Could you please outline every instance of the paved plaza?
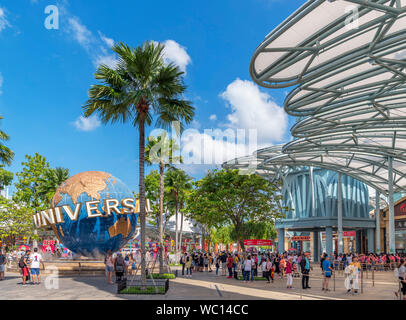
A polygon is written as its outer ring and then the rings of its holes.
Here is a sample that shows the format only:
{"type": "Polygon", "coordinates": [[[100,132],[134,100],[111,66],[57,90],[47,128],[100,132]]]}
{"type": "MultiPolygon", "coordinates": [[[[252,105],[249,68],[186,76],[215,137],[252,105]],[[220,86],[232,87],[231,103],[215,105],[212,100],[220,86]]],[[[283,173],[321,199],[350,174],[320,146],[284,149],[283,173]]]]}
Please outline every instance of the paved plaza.
{"type": "Polygon", "coordinates": [[[264,281],[257,281],[246,283],[232,279],[228,279],[224,276],[216,276],[214,272],[199,272],[194,274],[192,279],[180,276],[174,280],[170,280],[170,287],[166,295],[117,295],[117,286],[107,284],[102,276],[91,277],[87,276],[67,277],[59,277],[59,289],[45,289],[45,276],[40,285],[32,285],[22,286],[20,274],[15,273],[6,273],[6,280],[0,282],[0,299],[57,300],[113,300],[118,299],[141,300],[190,300],[221,300],[238,299],[242,300],[263,299],[296,300],[395,300],[394,291],[398,288],[392,271],[374,273],[374,287],[372,283],[372,274],[368,272],[368,280],[364,272],[363,292],[356,295],[348,295],[344,286],[344,279],[342,275],[336,275],[336,290],[334,290],[333,278],[330,283],[331,291],[326,293],[321,290],[321,271],[315,266],[310,281],[311,289],[301,290],[300,278],[294,278],[293,289],[285,289],[286,279],[280,279],[277,275],[274,283],[268,284],[264,281]]]}

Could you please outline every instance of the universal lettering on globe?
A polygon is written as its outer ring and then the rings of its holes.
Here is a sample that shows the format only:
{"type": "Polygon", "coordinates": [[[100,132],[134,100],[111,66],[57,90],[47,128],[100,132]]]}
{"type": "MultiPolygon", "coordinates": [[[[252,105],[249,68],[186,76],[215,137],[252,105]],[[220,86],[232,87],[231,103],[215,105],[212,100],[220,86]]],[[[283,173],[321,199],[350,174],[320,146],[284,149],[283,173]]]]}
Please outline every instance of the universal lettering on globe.
{"type": "Polygon", "coordinates": [[[59,241],[72,251],[83,256],[94,256],[116,251],[123,247],[135,234],[139,204],[127,186],[120,180],[105,172],[89,171],[74,175],[59,186],[52,200],[50,209],[34,214],[34,223],[36,227],[51,227],[59,241]]]}

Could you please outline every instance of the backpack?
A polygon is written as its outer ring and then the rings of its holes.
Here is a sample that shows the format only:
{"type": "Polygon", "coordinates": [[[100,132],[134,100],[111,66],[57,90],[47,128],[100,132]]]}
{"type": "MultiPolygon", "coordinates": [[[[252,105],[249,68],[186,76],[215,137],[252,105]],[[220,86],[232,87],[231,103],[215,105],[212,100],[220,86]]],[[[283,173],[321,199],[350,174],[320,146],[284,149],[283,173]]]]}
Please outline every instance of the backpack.
{"type": "Polygon", "coordinates": [[[26,265],[26,264],[24,260],[24,256],[22,256],[19,261],[18,265],[20,268],[24,268],[26,265]]]}
{"type": "Polygon", "coordinates": [[[124,268],[123,259],[121,258],[122,259],[118,259],[116,262],[116,267],[115,265],[116,272],[124,272],[124,268]]]}

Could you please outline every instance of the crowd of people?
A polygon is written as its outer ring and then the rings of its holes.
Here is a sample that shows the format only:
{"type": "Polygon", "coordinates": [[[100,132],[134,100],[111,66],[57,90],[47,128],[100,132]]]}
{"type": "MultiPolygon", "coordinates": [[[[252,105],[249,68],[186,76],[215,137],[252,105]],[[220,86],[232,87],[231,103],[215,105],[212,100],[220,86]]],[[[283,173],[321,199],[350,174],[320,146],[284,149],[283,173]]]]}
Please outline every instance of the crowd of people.
{"type": "MultiPolygon", "coordinates": [[[[302,289],[310,289],[309,282],[311,267],[311,259],[309,253],[297,254],[291,254],[287,253],[279,254],[272,252],[250,253],[233,253],[224,251],[217,253],[192,252],[190,253],[185,252],[180,259],[180,263],[182,266],[182,275],[188,277],[192,277],[193,272],[214,272],[218,276],[227,276],[227,278],[243,279],[245,282],[254,281],[255,277],[261,276],[266,279],[268,283],[274,282],[275,278],[286,279],[286,289],[293,289],[293,277],[301,277],[301,285],[302,289]]],[[[339,271],[343,271],[346,277],[345,284],[346,282],[347,293],[358,293],[360,288],[360,276],[361,270],[372,270],[381,271],[396,270],[402,288],[401,290],[405,300],[406,292],[406,256],[401,254],[337,254],[330,256],[325,253],[320,258],[320,266],[322,278],[322,291],[330,291],[329,286],[329,282],[334,272],[339,271]]]]}
{"type": "MultiPolygon", "coordinates": [[[[197,272],[214,272],[216,276],[225,276],[230,279],[234,278],[245,282],[254,281],[256,277],[262,277],[269,283],[273,283],[277,277],[282,280],[286,278],[286,289],[293,289],[293,277],[301,277],[301,289],[310,289],[309,283],[310,273],[312,269],[310,256],[308,252],[300,254],[286,252],[282,254],[268,251],[258,252],[245,252],[241,253],[224,251],[216,253],[212,252],[194,251],[182,253],[178,262],[181,266],[181,276],[190,277],[197,272]]],[[[363,254],[335,254],[331,256],[325,253],[320,256],[320,266],[322,278],[322,291],[330,291],[329,282],[334,272],[343,272],[346,276],[346,284],[347,292],[358,293],[360,286],[360,274],[362,270],[388,271],[393,270],[399,279],[403,299],[406,299],[406,254],[377,254],[373,253],[363,254]]],[[[108,252],[104,261],[106,268],[106,278],[108,283],[113,284],[113,273],[116,277],[116,281],[120,281],[126,275],[134,276],[141,261],[141,253],[139,249],[134,251],[108,252]]],[[[41,280],[40,275],[40,263],[43,267],[43,257],[35,247],[32,254],[30,249],[18,256],[18,266],[21,272],[23,287],[29,282],[33,284],[39,284],[41,280]]],[[[0,250],[0,281],[4,279],[5,267],[10,258],[5,251],[0,250]]],[[[145,252],[147,263],[159,261],[159,253],[149,250],[145,252]]]]}

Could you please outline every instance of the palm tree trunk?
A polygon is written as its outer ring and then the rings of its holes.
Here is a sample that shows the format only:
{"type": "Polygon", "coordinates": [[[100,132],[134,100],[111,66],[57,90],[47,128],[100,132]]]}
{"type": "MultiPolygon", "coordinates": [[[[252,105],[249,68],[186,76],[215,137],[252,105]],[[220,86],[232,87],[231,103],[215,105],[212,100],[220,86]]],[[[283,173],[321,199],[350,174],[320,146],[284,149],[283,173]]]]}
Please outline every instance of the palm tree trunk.
{"type": "Polygon", "coordinates": [[[146,290],[146,263],[145,256],[146,224],[145,201],[145,179],[144,175],[145,139],[145,114],[141,114],[140,118],[139,131],[139,194],[140,212],[141,246],[141,290],[146,290]]]}
{"type": "Polygon", "coordinates": [[[164,191],[164,168],[162,160],[160,163],[160,211],[159,230],[159,234],[160,238],[159,245],[159,273],[163,275],[163,256],[164,252],[163,247],[163,211],[164,191]]]}
{"type": "Polygon", "coordinates": [[[179,251],[183,250],[182,249],[182,241],[183,225],[183,211],[181,211],[181,218],[180,225],[179,240],[179,251]]]}
{"type": "Polygon", "coordinates": [[[176,227],[175,234],[175,256],[177,261],[178,259],[178,209],[177,200],[175,200],[175,210],[176,224],[175,229],[176,227]]]}

